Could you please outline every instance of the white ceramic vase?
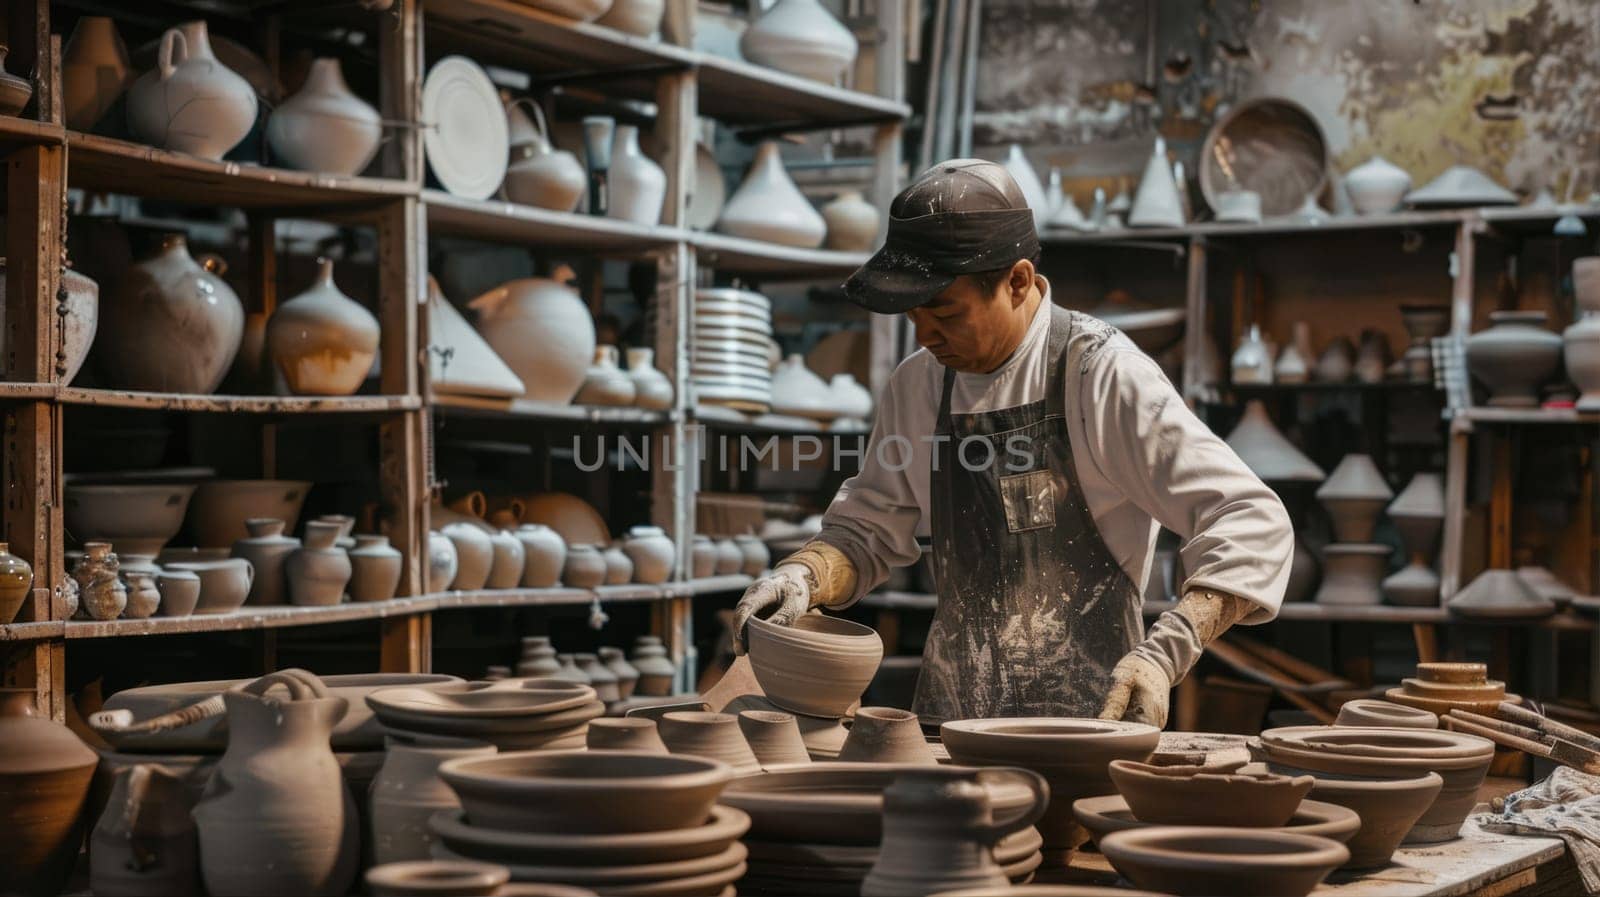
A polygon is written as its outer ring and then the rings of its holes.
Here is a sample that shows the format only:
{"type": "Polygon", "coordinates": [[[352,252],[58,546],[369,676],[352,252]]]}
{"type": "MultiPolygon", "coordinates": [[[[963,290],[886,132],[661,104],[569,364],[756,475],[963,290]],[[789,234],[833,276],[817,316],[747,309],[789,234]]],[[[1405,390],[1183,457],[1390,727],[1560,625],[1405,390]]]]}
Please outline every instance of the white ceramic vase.
{"type": "Polygon", "coordinates": [[[740,51],[747,60],[791,74],[832,85],[854,61],[858,51],[858,43],[853,34],[816,0],[779,0],[771,9],[747,27],[740,41],[740,51]]]}
{"type": "Polygon", "coordinates": [[[835,375],[829,382],[828,387],[835,406],[840,416],[850,418],[865,419],[871,415],[873,408],[873,399],[871,393],[857,382],[852,374],[841,373],[835,375]]]}
{"type": "Polygon", "coordinates": [[[841,413],[834,403],[833,394],[827,383],[806,367],[804,356],[797,353],[787,357],[774,372],[772,378],[772,410],[776,413],[831,421],[841,413]]]}
{"type": "Polygon", "coordinates": [[[1273,380],[1273,357],[1269,346],[1263,339],[1258,325],[1252,325],[1231,358],[1232,381],[1236,384],[1270,384],[1273,380]]]}
{"type": "Polygon", "coordinates": [[[102,302],[94,352],[100,369],[106,374],[112,387],[135,390],[203,394],[214,393],[232,363],[243,336],[244,310],[235,292],[217,275],[191,258],[182,235],[168,235],[157,253],[131,266],[113,296],[102,302]]]}
{"type": "Polygon", "coordinates": [[[302,88],[272,112],[265,132],[273,151],[295,169],[347,176],[360,174],[376,155],[381,137],[381,117],[376,109],[356,96],[347,86],[337,58],[319,58],[314,60],[302,88]]]}
{"type": "Polygon", "coordinates": [[[864,199],[860,191],[850,190],[842,193],[821,208],[821,213],[826,225],[826,247],[834,250],[856,252],[870,251],[877,241],[880,218],[878,210],[864,199]]]}
{"type": "Polygon", "coordinates": [[[636,396],[635,405],[650,410],[666,410],[672,407],[674,395],[672,383],[665,374],[654,367],[654,350],[646,347],[634,347],[626,350],[628,368],[627,373],[634,383],[636,396]]]}
{"type": "Polygon", "coordinates": [[[619,124],[615,131],[608,179],[609,203],[606,216],[652,226],[659,223],[666,192],[666,176],[662,168],[645,155],[639,146],[637,126],[619,124]]]}
{"type": "Polygon", "coordinates": [[[632,379],[619,366],[619,353],[614,345],[600,345],[595,349],[592,363],[587,370],[583,381],[573,401],[577,404],[607,406],[621,406],[632,405],[636,397],[636,388],[632,379]]]}
{"type": "Polygon", "coordinates": [[[573,212],[587,191],[588,179],[583,166],[571,152],[556,149],[551,145],[542,111],[537,103],[524,99],[507,104],[507,114],[513,136],[508,167],[503,184],[506,196],[511,202],[563,212],[573,212]],[[521,109],[525,107],[534,112],[531,119],[521,109]]]}
{"type": "Polygon", "coordinates": [[[672,574],[676,549],[672,539],[658,526],[635,526],[630,529],[624,542],[624,551],[633,563],[633,577],[635,582],[646,584],[658,584],[666,581],[672,574]]]}
{"type": "Polygon", "coordinates": [[[1576,404],[1579,411],[1600,410],[1600,311],[1586,310],[1576,322],[1563,331],[1563,355],[1568,376],[1582,393],[1576,404]]]}
{"type": "Polygon", "coordinates": [[[379,323],[371,312],[338,290],[333,280],[333,262],[324,258],[314,285],[277,308],[267,324],[266,351],[293,394],[344,396],[356,393],[370,372],[379,347],[379,323]]]}
{"type": "Polygon", "coordinates": [[[1008,148],[1003,165],[1021,190],[1033,215],[1036,230],[1042,230],[1047,222],[1050,211],[1048,197],[1036,171],[1028,160],[1020,144],[1013,143],[1008,148]]]}
{"type": "Polygon", "coordinates": [[[734,236],[808,249],[821,246],[826,230],[825,222],[794,183],[784,168],[777,143],[769,141],[761,146],[746,178],[725,205],[716,226],[717,231],[734,236]]]}
{"type": "Polygon", "coordinates": [[[132,75],[128,52],[111,18],[103,16],[84,16],[79,18],[63,50],[61,70],[64,112],[67,126],[72,130],[87,132],[93,128],[123,94],[132,75]]]}
{"type": "Polygon", "coordinates": [[[161,40],[156,68],[140,77],[127,92],[128,127],[136,139],[154,146],[218,161],[246,136],[256,120],[257,96],[246,80],[222,64],[212,50],[205,21],[193,21],[165,31],[161,40]]]}
{"type": "Polygon", "coordinates": [[[595,22],[597,24],[612,28],[634,36],[648,38],[655,34],[660,24],[664,12],[665,0],[613,0],[610,9],[595,22]]]}
{"type": "Polygon", "coordinates": [[[1351,170],[1344,176],[1343,185],[1354,211],[1362,215],[1382,214],[1399,208],[1412,182],[1410,174],[1377,155],[1351,170]]]}
{"type": "Polygon", "coordinates": [[[528,399],[568,405],[582,384],[596,347],[595,327],[587,307],[574,291],[558,281],[545,278],[524,278],[510,281],[472,300],[468,305],[477,312],[476,330],[523,382],[528,399]]]}

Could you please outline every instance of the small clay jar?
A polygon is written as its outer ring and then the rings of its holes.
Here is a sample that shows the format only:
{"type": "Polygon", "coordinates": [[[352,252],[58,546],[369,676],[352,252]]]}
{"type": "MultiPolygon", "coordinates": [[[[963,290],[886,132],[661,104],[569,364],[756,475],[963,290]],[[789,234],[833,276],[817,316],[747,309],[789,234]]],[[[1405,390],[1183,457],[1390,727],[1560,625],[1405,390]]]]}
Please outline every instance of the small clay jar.
{"type": "Polygon", "coordinates": [[[676,548],[673,541],[662,528],[654,526],[634,526],[629,530],[623,547],[634,566],[633,575],[634,581],[645,584],[659,584],[667,581],[672,575],[676,548]]]}
{"type": "Polygon", "coordinates": [[[578,669],[588,677],[589,683],[594,689],[597,699],[609,705],[621,699],[620,691],[616,675],[600,662],[596,654],[590,653],[578,653],[573,656],[578,669]]]}
{"type": "Polygon", "coordinates": [[[31,590],[33,577],[30,565],[19,557],[10,553],[8,544],[0,541],[0,626],[13,621],[31,590]]]}
{"type": "Polygon", "coordinates": [[[755,710],[741,710],[738,715],[738,725],[752,751],[762,766],[798,763],[807,763],[811,760],[795,717],[787,712],[755,710]]]}
{"type": "Polygon", "coordinates": [[[575,544],[567,547],[566,559],[561,578],[563,583],[569,587],[581,589],[592,589],[604,583],[606,574],[605,558],[593,544],[575,544]]]}
{"type": "Polygon", "coordinates": [[[854,716],[849,732],[838,758],[839,762],[871,762],[922,765],[933,765],[937,762],[921,729],[917,714],[904,710],[885,707],[860,707],[854,716]]]}
{"type": "Polygon", "coordinates": [[[636,688],[640,674],[627,660],[621,648],[613,647],[599,647],[596,653],[605,666],[617,677],[620,699],[625,700],[631,697],[636,688]]]}
{"type": "Polygon", "coordinates": [[[457,564],[456,574],[449,587],[457,591],[471,591],[483,588],[488,579],[493,564],[494,548],[489,535],[480,525],[466,522],[453,522],[442,526],[439,532],[451,541],[456,550],[457,564]]]}
{"type": "Polygon", "coordinates": [[[193,614],[199,600],[201,583],[197,574],[189,570],[165,569],[157,578],[157,588],[160,595],[158,615],[165,617],[184,617],[193,614]]]}
{"type": "Polygon", "coordinates": [[[540,677],[553,676],[559,672],[561,665],[556,659],[556,652],[546,639],[543,644],[529,646],[525,638],[523,653],[516,666],[517,676],[540,677]]]}
{"type": "Polygon", "coordinates": [[[560,667],[551,677],[587,685],[591,683],[589,677],[575,662],[574,655],[564,653],[555,655],[560,667]]]}
{"type": "Polygon", "coordinates": [[[349,553],[352,566],[352,575],[349,587],[351,599],[356,602],[384,601],[394,597],[402,573],[403,555],[390,544],[386,536],[379,534],[363,534],[355,538],[355,546],[349,553]]]}
{"type": "Polygon", "coordinates": [[[698,579],[707,578],[715,575],[718,561],[718,551],[716,545],[708,535],[698,534],[694,537],[691,549],[691,577],[698,579]]]}
{"type": "Polygon", "coordinates": [[[229,556],[246,559],[255,570],[246,604],[254,606],[274,606],[284,604],[287,599],[285,563],[290,554],[300,547],[300,540],[284,535],[285,521],[273,518],[249,518],[244,523],[249,536],[234,543],[229,556]]]}
{"type": "Polygon", "coordinates": [[[658,722],[658,732],[671,753],[694,755],[727,763],[738,775],[760,772],[760,764],[743,735],[736,717],[726,713],[695,711],[674,711],[664,714],[658,722]]]}
{"type": "Polygon", "coordinates": [[[617,585],[626,584],[632,581],[634,573],[634,564],[625,551],[621,543],[614,542],[603,550],[602,554],[606,564],[606,574],[604,584],[609,585],[617,585]]]}
{"type": "Polygon", "coordinates": [[[428,534],[428,562],[427,585],[429,591],[434,593],[446,591],[455,577],[458,564],[454,543],[443,535],[435,531],[428,534]]]}
{"type": "Polygon", "coordinates": [[[80,611],[91,619],[102,621],[116,619],[123,611],[127,602],[126,590],[119,576],[119,561],[109,542],[89,542],[84,544],[84,555],[72,572],[80,591],[80,611]]]}
{"type": "Polygon", "coordinates": [[[721,539],[714,542],[717,552],[716,575],[730,575],[739,573],[744,563],[744,553],[732,539],[721,539]]]}
{"type": "Polygon", "coordinates": [[[290,554],[284,565],[291,603],[298,606],[329,606],[341,603],[353,572],[353,565],[348,553],[337,545],[342,525],[337,521],[312,520],[305,525],[305,544],[290,554]]]}
{"type": "Polygon", "coordinates": [[[355,546],[355,541],[352,535],[356,521],[353,516],[341,514],[324,514],[314,518],[318,521],[329,522],[337,524],[339,528],[339,533],[336,545],[347,552],[355,546]]]}
{"type": "Polygon", "coordinates": [[[586,747],[591,750],[625,750],[664,754],[669,752],[658,734],[656,721],[643,717],[602,717],[590,721],[586,735],[586,747]]]}
{"type": "Polygon", "coordinates": [[[128,600],[122,615],[129,619],[142,619],[152,616],[160,605],[160,593],[157,587],[155,577],[148,572],[140,571],[124,572],[123,577],[128,600]]]}
{"type": "Polygon", "coordinates": [[[491,589],[514,589],[520,584],[525,566],[525,547],[513,532],[502,529],[489,534],[492,551],[492,561],[485,587],[491,589]]]}
{"type": "Polygon", "coordinates": [[[525,588],[550,588],[560,584],[567,553],[567,547],[561,536],[550,527],[540,524],[521,524],[514,533],[524,546],[525,560],[521,584],[525,588]]]}
{"type": "Polygon", "coordinates": [[[631,660],[633,666],[639,670],[640,676],[636,691],[640,696],[660,697],[672,695],[676,675],[676,667],[668,657],[665,647],[659,643],[637,646],[631,660]]]}
{"type": "Polygon", "coordinates": [[[754,535],[744,534],[733,537],[735,544],[740,548],[742,556],[741,573],[750,576],[758,576],[767,569],[771,559],[770,551],[762,540],[754,535]]]}

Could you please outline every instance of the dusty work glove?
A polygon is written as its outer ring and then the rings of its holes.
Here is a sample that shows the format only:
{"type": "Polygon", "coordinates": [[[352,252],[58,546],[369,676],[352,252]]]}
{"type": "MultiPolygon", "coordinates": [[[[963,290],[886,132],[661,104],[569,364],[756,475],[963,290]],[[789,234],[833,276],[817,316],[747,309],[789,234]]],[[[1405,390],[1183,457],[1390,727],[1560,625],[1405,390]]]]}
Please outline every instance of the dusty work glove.
{"type": "Polygon", "coordinates": [[[1239,597],[1207,589],[1196,589],[1186,593],[1176,608],[1162,614],[1152,626],[1146,638],[1121,659],[1113,669],[1111,688],[1100,714],[1101,719],[1126,720],[1164,727],[1168,716],[1171,688],[1184,678],[1203,653],[1204,648],[1251,611],[1255,605],[1239,597]]]}
{"type": "Polygon", "coordinates": [[[762,618],[776,625],[787,626],[812,608],[809,568],[799,563],[781,563],[771,574],[755,581],[746,591],[736,607],[733,630],[735,655],[744,655],[746,651],[745,626],[752,617],[762,618]]]}
{"type": "Polygon", "coordinates": [[[1112,687],[1100,713],[1100,718],[1145,723],[1162,729],[1167,721],[1172,683],[1165,672],[1155,663],[1140,654],[1131,652],[1121,659],[1112,671],[1112,687]]]}

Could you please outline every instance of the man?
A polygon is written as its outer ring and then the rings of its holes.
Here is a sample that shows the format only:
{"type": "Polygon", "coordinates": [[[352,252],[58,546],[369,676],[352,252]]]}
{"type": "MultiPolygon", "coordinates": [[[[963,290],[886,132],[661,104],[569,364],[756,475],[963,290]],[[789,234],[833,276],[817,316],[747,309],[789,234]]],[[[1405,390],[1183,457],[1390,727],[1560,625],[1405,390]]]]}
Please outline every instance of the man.
{"type": "Polygon", "coordinates": [[[1165,725],[1170,689],[1190,670],[1207,644],[1236,622],[1262,622],[1276,615],[1288,577],[1294,536],[1280,500],[1188,408],[1155,363],[1117,330],[1088,316],[1053,306],[1049,283],[1035,271],[1039,245],[1031,213],[1015,181],[996,163],[962,159],[938,164],[900,194],[891,207],[886,245],[844,285],[849,299],[876,313],[908,315],[922,349],[899,364],[878,404],[878,418],[858,475],[845,482],[826,513],[821,533],[747,590],[736,611],[736,639],[754,614],[785,625],[814,607],[846,607],[883,581],[889,569],[918,560],[917,532],[931,529],[931,557],[939,600],[924,652],[914,708],[927,721],[988,717],[1097,716],[1165,725]],[[1181,601],[1144,632],[1140,605],[1159,524],[1180,534],[1186,580],[1181,601]]]}

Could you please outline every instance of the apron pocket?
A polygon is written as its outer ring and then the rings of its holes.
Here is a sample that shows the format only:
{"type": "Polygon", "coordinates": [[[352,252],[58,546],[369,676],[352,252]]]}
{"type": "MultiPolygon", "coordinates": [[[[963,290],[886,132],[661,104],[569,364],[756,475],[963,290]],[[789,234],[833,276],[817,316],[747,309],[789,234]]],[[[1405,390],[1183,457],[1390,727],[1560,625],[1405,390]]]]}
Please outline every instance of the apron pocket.
{"type": "Polygon", "coordinates": [[[1037,470],[1032,472],[999,477],[999,484],[1009,532],[1016,533],[1045,528],[1054,526],[1056,501],[1054,479],[1049,470],[1037,470]]]}

